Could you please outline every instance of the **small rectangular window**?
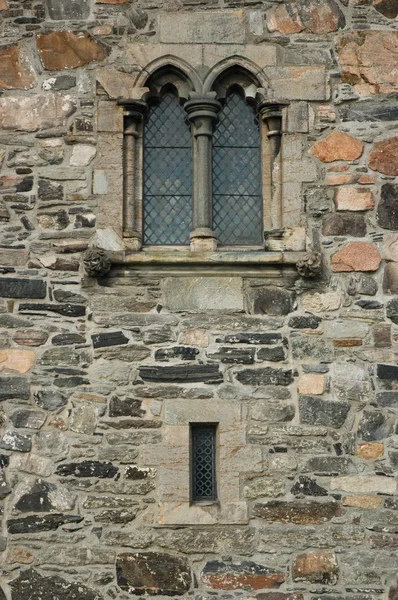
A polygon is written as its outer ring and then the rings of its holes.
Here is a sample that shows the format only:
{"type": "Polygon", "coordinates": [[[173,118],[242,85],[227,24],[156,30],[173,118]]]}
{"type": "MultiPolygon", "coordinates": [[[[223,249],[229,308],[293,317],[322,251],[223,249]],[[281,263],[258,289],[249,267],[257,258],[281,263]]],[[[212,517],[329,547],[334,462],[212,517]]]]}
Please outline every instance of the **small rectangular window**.
{"type": "Polygon", "coordinates": [[[213,501],[217,499],[216,462],[216,436],[217,424],[191,424],[191,502],[206,501],[213,501]]]}

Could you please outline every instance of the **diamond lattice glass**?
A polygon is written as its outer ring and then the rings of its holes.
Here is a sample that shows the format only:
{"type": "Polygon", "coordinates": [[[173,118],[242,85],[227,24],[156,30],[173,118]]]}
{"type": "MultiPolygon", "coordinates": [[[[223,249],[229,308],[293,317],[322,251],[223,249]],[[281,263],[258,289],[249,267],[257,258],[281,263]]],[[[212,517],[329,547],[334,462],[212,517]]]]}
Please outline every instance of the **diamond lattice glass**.
{"type": "Polygon", "coordinates": [[[228,97],[219,117],[214,133],[213,158],[213,228],[216,232],[219,243],[223,245],[258,245],[262,243],[262,208],[261,185],[260,140],[258,122],[252,109],[237,92],[233,92],[228,97]]]}
{"type": "Polygon", "coordinates": [[[191,431],[192,441],[192,501],[209,500],[215,500],[217,496],[216,489],[215,455],[216,451],[216,427],[211,425],[200,426],[192,427],[191,431]]]}
{"type": "Polygon", "coordinates": [[[184,245],[189,244],[189,233],[191,229],[192,211],[192,173],[191,140],[190,130],[185,118],[185,112],[178,99],[173,93],[166,93],[159,104],[151,108],[145,127],[144,136],[144,195],[143,208],[144,230],[144,245],[184,245]]]}

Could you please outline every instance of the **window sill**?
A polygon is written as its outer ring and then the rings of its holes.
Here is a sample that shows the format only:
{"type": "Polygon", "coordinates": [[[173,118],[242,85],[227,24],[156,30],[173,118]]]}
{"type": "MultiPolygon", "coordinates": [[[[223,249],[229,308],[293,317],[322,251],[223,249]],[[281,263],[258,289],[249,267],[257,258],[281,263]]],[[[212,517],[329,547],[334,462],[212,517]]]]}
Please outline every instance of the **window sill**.
{"type": "Polygon", "coordinates": [[[291,267],[296,265],[298,261],[303,260],[307,253],[302,251],[271,252],[267,251],[242,251],[192,252],[188,250],[159,250],[148,249],[138,252],[109,252],[112,264],[129,268],[134,270],[157,271],[164,273],[168,271],[178,271],[182,276],[184,272],[188,275],[192,274],[192,269],[216,275],[221,272],[233,275],[259,276],[263,273],[268,276],[270,268],[279,267],[291,267]]]}

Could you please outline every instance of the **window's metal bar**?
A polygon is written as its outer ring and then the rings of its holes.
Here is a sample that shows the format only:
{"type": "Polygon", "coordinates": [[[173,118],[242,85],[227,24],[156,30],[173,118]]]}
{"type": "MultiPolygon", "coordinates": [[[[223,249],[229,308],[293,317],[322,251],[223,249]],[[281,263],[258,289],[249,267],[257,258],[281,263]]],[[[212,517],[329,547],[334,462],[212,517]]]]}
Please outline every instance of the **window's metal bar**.
{"type": "Polygon", "coordinates": [[[216,425],[191,425],[191,499],[193,502],[204,501],[213,501],[217,499],[216,462],[216,425]]]}

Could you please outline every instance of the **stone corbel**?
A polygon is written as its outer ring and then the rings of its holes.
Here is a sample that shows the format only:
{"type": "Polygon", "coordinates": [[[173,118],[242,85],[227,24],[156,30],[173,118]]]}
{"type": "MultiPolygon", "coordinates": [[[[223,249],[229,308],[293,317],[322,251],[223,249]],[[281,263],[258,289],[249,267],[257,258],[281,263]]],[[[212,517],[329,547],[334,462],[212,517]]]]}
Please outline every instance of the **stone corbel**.
{"type": "Polygon", "coordinates": [[[148,109],[146,102],[142,100],[124,100],[119,102],[124,108],[123,169],[123,236],[127,249],[133,251],[137,251],[141,249],[142,245],[142,222],[143,218],[142,214],[143,192],[142,164],[143,156],[143,121],[148,109]]]}
{"type": "Polygon", "coordinates": [[[104,276],[110,271],[112,264],[111,260],[107,254],[104,250],[96,247],[88,248],[83,257],[83,263],[86,273],[91,277],[99,278],[104,276]]]}
{"type": "Polygon", "coordinates": [[[267,99],[260,102],[258,106],[258,112],[261,119],[265,124],[267,128],[267,135],[270,145],[270,174],[271,182],[270,213],[266,217],[265,223],[267,231],[279,230],[283,230],[283,207],[282,178],[282,114],[283,108],[289,103],[279,100],[267,99]]]}
{"type": "Polygon", "coordinates": [[[193,230],[190,235],[190,245],[191,251],[215,251],[217,247],[216,236],[212,228],[212,148],[213,126],[218,114],[221,109],[221,105],[215,98],[215,92],[200,94],[192,92],[184,106],[192,125],[193,141],[193,230]]]}
{"type": "Polygon", "coordinates": [[[322,260],[320,252],[309,252],[296,263],[296,267],[299,274],[301,276],[304,278],[313,278],[317,276],[321,273],[322,267],[322,260]]]}

